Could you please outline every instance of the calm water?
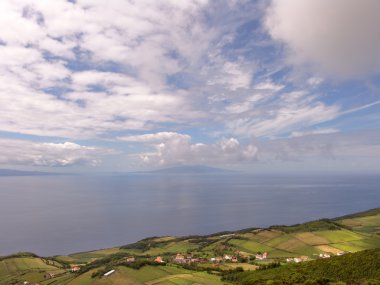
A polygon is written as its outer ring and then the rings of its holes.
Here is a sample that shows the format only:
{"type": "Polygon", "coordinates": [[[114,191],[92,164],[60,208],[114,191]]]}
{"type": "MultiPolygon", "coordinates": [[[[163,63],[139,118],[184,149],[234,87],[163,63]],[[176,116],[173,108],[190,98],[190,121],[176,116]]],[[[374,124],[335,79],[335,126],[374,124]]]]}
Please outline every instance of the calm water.
{"type": "Polygon", "coordinates": [[[99,177],[61,176],[53,177],[0,177],[0,255],[23,251],[31,251],[41,255],[67,254],[75,252],[126,244],[149,236],[168,235],[206,234],[226,230],[266,226],[277,224],[291,224],[324,217],[333,217],[380,206],[380,177],[355,177],[351,176],[310,178],[306,177],[256,177],[235,174],[218,176],[212,175],[142,175],[99,177]]]}

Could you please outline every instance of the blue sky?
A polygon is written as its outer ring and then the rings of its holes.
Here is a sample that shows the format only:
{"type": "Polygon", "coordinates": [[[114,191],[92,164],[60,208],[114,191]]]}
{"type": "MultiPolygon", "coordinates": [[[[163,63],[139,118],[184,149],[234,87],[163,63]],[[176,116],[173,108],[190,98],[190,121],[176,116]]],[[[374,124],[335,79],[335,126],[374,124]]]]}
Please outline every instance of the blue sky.
{"type": "Polygon", "coordinates": [[[322,171],[378,172],[380,168],[380,63],[379,0],[335,0],[213,1],[204,0],[130,1],[58,0],[52,1],[8,0],[0,2],[0,107],[0,167],[57,171],[129,171],[187,164],[213,165],[255,172],[322,171]]]}

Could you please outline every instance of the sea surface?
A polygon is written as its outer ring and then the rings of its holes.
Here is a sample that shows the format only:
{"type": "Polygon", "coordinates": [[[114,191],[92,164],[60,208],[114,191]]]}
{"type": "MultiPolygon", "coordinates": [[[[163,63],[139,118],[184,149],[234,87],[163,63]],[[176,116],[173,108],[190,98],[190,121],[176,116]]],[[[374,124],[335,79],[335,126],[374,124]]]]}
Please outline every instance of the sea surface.
{"type": "Polygon", "coordinates": [[[135,174],[116,176],[48,176],[12,177],[0,177],[0,256],[25,250],[45,256],[65,254],[128,244],[149,236],[203,234],[254,227],[262,227],[278,224],[293,224],[321,218],[335,217],[380,206],[380,176],[319,176],[315,177],[257,176],[239,174],[207,175],[180,175],[135,174]]]}

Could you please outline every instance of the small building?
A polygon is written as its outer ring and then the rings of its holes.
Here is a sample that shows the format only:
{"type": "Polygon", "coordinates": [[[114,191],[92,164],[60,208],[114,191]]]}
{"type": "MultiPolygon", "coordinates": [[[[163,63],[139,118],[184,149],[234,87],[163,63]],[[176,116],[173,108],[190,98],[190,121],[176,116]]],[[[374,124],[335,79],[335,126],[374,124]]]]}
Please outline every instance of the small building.
{"type": "Polygon", "coordinates": [[[261,254],[257,253],[259,254],[256,254],[255,258],[258,260],[263,260],[267,259],[268,255],[268,254],[269,253],[265,252],[261,254]]]}
{"type": "Polygon", "coordinates": [[[292,258],[287,258],[286,261],[289,262],[293,262],[298,263],[306,261],[309,259],[307,256],[302,256],[298,257],[292,258]]]}
{"type": "Polygon", "coordinates": [[[162,258],[161,256],[157,256],[154,260],[154,262],[159,263],[165,263],[165,262],[162,258]]]}
{"type": "Polygon", "coordinates": [[[187,263],[187,261],[184,255],[180,254],[176,254],[173,259],[174,264],[175,263],[182,264],[187,263]]]}
{"type": "Polygon", "coordinates": [[[106,276],[109,276],[115,272],[115,270],[111,270],[107,272],[102,276],[108,277],[106,276]]]}
{"type": "Polygon", "coordinates": [[[79,272],[80,271],[80,267],[78,266],[74,266],[72,267],[71,268],[71,272],[76,273],[74,272],[79,272]]]}
{"type": "Polygon", "coordinates": [[[129,256],[128,258],[127,256],[126,262],[130,263],[135,262],[135,257],[133,256],[129,256]]]}
{"type": "Polygon", "coordinates": [[[231,258],[231,262],[235,262],[234,263],[238,262],[238,260],[237,256],[232,256],[231,258]]]}
{"type": "Polygon", "coordinates": [[[227,261],[231,261],[231,259],[232,257],[228,255],[224,255],[224,260],[227,261]]]}
{"type": "Polygon", "coordinates": [[[330,255],[326,253],[322,253],[318,256],[321,258],[330,258],[330,255]]]}

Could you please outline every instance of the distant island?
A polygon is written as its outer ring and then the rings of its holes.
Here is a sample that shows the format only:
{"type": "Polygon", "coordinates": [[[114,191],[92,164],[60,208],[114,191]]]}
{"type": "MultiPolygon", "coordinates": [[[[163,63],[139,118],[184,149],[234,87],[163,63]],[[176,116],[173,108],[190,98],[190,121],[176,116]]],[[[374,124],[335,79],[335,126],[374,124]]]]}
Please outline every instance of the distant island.
{"type": "Polygon", "coordinates": [[[212,174],[233,173],[239,173],[236,171],[220,168],[212,167],[200,165],[183,165],[181,166],[177,166],[160,169],[157,170],[145,171],[141,173],[149,173],[168,174],[212,174]]]}
{"type": "Polygon", "coordinates": [[[149,285],[189,285],[194,284],[217,285],[230,284],[241,285],[294,284],[325,285],[332,284],[363,285],[380,284],[380,208],[332,219],[323,219],[290,226],[280,225],[267,228],[255,228],[217,233],[205,236],[192,236],[176,237],[168,236],[147,238],[132,244],[112,248],[72,254],[65,256],[41,257],[31,253],[20,253],[0,258],[0,285],[19,284],[42,285],[55,284],[78,285],[85,284],[90,285],[117,285],[121,284],[134,285],[142,284],[149,285]]]}
{"type": "Polygon", "coordinates": [[[39,176],[58,175],[63,175],[59,173],[48,172],[30,171],[19,170],[7,169],[0,169],[0,176],[39,176]]]}

